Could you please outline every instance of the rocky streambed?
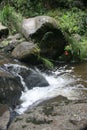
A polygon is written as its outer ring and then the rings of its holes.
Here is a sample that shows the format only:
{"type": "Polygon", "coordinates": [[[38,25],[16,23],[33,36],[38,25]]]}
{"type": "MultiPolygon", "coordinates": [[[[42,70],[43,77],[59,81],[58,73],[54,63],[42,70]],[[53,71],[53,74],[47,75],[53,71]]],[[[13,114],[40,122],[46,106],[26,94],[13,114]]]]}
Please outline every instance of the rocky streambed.
{"type": "Polygon", "coordinates": [[[87,101],[69,101],[67,98],[60,96],[57,97],[49,100],[42,103],[38,106],[33,108],[30,108],[32,109],[25,112],[25,113],[19,116],[14,120],[9,128],[9,130],[83,130],[83,128],[85,128],[84,130],[86,130],[87,120],[87,101]]]}

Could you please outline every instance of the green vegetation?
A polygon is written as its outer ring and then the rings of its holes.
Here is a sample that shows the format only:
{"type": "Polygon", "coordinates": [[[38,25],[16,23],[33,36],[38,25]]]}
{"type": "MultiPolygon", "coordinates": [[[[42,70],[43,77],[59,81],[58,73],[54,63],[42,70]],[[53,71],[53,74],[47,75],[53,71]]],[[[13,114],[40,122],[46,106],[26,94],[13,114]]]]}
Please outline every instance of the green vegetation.
{"type": "Polygon", "coordinates": [[[22,15],[17,13],[14,8],[7,4],[7,5],[4,6],[2,10],[0,10],[0,21],[3,25],[8,26],[12,34],[13,33],[17,33],[15,32],[19,31],[21,26],[20,25],[23,18],[22,15]]]}
{"type": "MultiPolygon", "coordinates": [[[[11,33],[16,33],[19,29],[20,31],[20,24],[24,16],[25,17],[30,17],[40,15],[48,15],[53,17],[57,20],[59,28],[61,29],[65,36],[67,41],[67,45],[65,49],[65,51],[69,52],[71,59],[69,60],[85,60],[83,59],[87,58],[87,8],[87,4],[86,0],[53,0],[38,0],[4,0],[0,2],[0,9],[1,7],[0,14],[0,20],[2,23],[10,28],[11,33]]],[[[42,58],[42,61],[49,66],[53,66],[49,60],[42,58]]],[[[63,56],[59,57],[58,61],[60,59],[66,60],[64,58],[64,53],[63,56]]],[[[66,56],[67,58],[67,55],[66,56]]]]}
{"type": "Polygon", "coordinates": [[[72,8],[72,9],[67,10],[65,9],[60,10],[62,9],[60,9],[52,10],[47,13],[47,15],[49,15],[55,18],[58,22],[58,24],[62,31],[65,35],[66,39],[67,39],[68,47],[65,48],[65,50],[69,51],[67,50],[71,51],[72,56],[73,54],[74,61],[77,57],[79,59],[77,60],[82,60],[86,57],[87,57],[86,49],[87,47],[87,43],[86,45],[87,41],[87,16],[86,11],[84,11],[80,9],[76,8],[72,8]]]}
{"type": "Polygon", "coordinates": [[[53,121],[52,120],[40,119],[37,118],[37,119],[34,117],[30,117],[26,119],[26,123],[32,123],[36,125],[45,124],[49,124],[53,121]]]}
{"type": "Polygon", "coordinates": [[[53,69],[54,65],[53,64],[49,59],[45,58],[40,57],[42,58],[41,59],[44,64],[47,68],[49,68],[53,69]]]}

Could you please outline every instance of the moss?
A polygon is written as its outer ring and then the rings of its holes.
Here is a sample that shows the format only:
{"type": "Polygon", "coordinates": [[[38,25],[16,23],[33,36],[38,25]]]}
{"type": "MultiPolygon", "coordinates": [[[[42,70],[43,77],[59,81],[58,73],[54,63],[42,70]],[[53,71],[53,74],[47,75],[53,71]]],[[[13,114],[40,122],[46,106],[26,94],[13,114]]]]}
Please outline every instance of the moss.
{"type": "Polygon", "coordinates": [[[22,128],[26,128],[28,126],[26,125],[22,125],[22,128]]]}
{"type": "Polygon", "coordinates": [[[7,40],[6,41],[2,41],[0,45],[0,46],[4,47],[8,45],[9,43],[7,40]]]}
{"type": "Polygon", "coordinates": [[[17,122],[23,120],[23,118],[17,117],[15,120],[15,122],[17,122]]]}
{"type": "Polygon", "coordinates": [[[53,106],[48,106],[50,107],[44,107],[43,109],[43,113],[48,116],[51,115],[52,115],[53,110],[54,110],[53,106]]]}
{"type": "Polygon", "coordinates": [[[27,118],[26,121],[26,123],[32,123],[36,125],[45,124],[49,124],[53,121],[51,120],[50,120],[42,119],[42,120],[34,118],[27,118]]]}

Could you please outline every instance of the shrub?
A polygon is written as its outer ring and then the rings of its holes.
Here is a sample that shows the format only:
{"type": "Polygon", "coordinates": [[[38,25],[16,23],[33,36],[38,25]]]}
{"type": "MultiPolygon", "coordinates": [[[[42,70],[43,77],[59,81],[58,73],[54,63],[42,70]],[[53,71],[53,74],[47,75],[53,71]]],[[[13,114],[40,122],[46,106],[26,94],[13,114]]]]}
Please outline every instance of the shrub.
{"type": "Polygon", "coordinates": [[[22,18],[21,14],[16,13],[13,7],[9,6],[10,5],[5,5],[2,11],[0,11],[0,22],[4,25],[8,27],[9,27],[10,31],[13,33],[14,33],[19,30],[20,30],[20,26],[22,19],[22,18]]]}
{"type": "Polygon", "coordinates": [[[83,60],[86,56],[87,58],[87,46],[86,48],[87,44],[87,16],[86,11],[82,11],[82,10],[77,8],[73,8],[70,10],[62,9],[52,10],[47,13],[47,15],[49,15],[55,18],[58,22],[59,28],[61,28],[62,31],[65,35],[67,42],[69,46],[67,49],[67,47],[64,49],[68,51],[68,48],[70,53],[70,50],[73,57],[73,59],[78,59],[83,60]]]}

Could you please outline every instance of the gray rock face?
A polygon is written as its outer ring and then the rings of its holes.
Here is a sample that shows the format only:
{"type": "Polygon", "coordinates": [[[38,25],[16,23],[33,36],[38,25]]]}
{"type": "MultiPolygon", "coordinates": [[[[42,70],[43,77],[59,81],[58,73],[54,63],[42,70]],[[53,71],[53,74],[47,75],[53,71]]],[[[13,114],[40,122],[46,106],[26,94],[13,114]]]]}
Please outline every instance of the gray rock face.
{"type": "Polygon", "coordinates": [[[7,105],[5,104],[6,105],[1,105],[0,103],[0,130],[2,129],[6,129],[5,128],[8,122],[10,117],[10,113],[7,105]]]}
{"type": "MultiPolygon", "coordinates": [[[[15,119],[12,123],[8,130],[82,130],[82,129],[86,124],[87,126],[87,115],[86,117],[87,109],[87,103],[74,103],[74,101],[70,101],[70,103],[67,98],[64,98],[59,96],[53,99],[46,101],[40,105],[30,110],[29,110],[15,119]]],[[[86,130],[85,128],[84,130],[86,130]]]]}
{"type": "Polygon", "coordinates": [[[3,37],[7,36],[9,32],[8,28],[4,26],[0,23],[0,38],[3,37]]]}
{"type": "Polygon", "coordinates": [[[22,89],[21,86],[16,78],[9,73],[3,70],[2,71],[0,67],[0,101],[1,103],[5,103],[11,106],[11,107],[17,104],[18,103],[18,99],[20,98],[22,89]]]}
{"type": "Polygon", "coordinates": [[[29,56],[34,55],[38,53],[38,49],[37,49],[36,45],[31,42],[22,42],[21,44],[17,45],[15,49],[13,50],[12,55],[13,57],[18,59],[21,60],[26,59],[29,60],[26,58],[29,58],[29,56]]]}
{"type": "Polygon", "coordinates": [[[38,30],[42,28],[42,32],[47,30],[43,30],[43,29],[44,26],[48,26],[52,28],[57,28],[57,25],[56,20],[51,17],[47,16],[37,16],[37,17],[26,19],[23,20],[22,27],[22,33],[25,37],[25,38],[29,40],[30,37],[32,37],[32,35],[36,33],[38,30]]]}

